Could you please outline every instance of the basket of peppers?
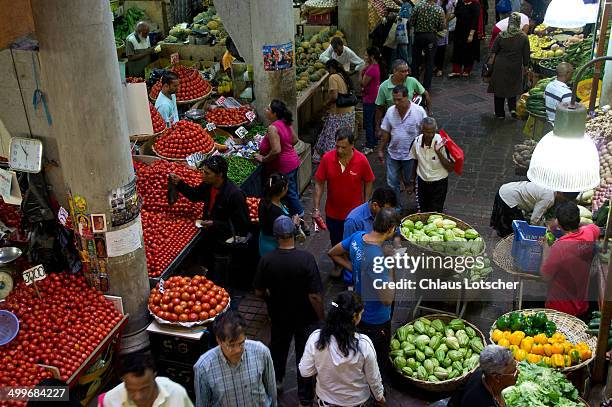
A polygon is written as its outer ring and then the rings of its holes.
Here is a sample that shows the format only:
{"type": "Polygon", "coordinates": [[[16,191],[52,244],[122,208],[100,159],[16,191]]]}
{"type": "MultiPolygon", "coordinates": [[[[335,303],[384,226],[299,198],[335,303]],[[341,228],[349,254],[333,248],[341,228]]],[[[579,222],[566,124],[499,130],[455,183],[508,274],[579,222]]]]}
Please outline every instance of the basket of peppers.
{"type": "Polygon", "coordinates": [[[564,372],[577,370],[589,364],[593,358],[593,351],[596,347],[596,338],[588,334],[586,324],[574,316],[551,309],[526,309],[508,313],[499,317],[490,330],[490,341],[511,350],[516,360],[521,361],[525,360],[529,362],[560,369],[564,372]]]}

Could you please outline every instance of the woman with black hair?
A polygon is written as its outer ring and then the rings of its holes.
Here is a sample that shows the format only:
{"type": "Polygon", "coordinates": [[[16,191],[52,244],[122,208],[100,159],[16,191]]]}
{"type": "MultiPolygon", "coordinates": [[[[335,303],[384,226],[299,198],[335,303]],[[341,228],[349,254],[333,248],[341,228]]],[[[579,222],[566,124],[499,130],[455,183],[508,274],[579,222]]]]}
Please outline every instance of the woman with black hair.
{"type": "Polygon", "coordinates": [[[375,349],[371,341],[367,336],[356,332],[356,326],[360,322],[364,307],[362,300],[355,292],[344,291],[338,294],[331,307],[322,329],[314,331],[307,341],[304,353],[299,364],[299,369],[302,376],[307,377],[317,376],[316,391],[319,406],[357,406],[368,405],[373,395],[375,405],[384,405],[385,401],[383,385],[377,362],[375,349]]]}
{"type": "Polygon", "coordinates": [[[336,132],[341,128],[350,128],[354,133],[355,129],[355,115],[354,106],[342,107],[337,107],[336,102],[340,94],[347,94],[353,89],[352,82],[348,74],[340,63],[336,59],[331,59],[326,62],[326,67],[329,72],[328,99],[325,105],[328,109],[328,112],[323,129],[319,136],[314,149],[313,158],[313,163],[319,163],[323,154],[335,148],[336,137],[336,132]]]}
{"type": "Polygon", "coordinates": [[[259,247],[259,252],[262,257],[267,253],[274,250],[278,247],[278,242],[273,233],[273,226],[274,222],[279,216],[284,215],[289,216],[289,210],[282,204],[281,200],[287,195],[288,189],[288,180],[283,174],[277,173],[272,173],[268,179],[268,181],[265,185],[265,198],[261,200],[258,212],[260,226],[259,247]]]}
{"type": "Polygon", "coordinates": [[[366,66],[361,72],[362,99],[363,101],[363,127],[365,131],[366,139],[366,143],[364,151],[366,155],[374,151],[378,141],[375,134],[375,126],[376,106],[375,102],[381,82],[381,61],[382,57],[378,47],[372,47],[367,48],[365,55],[366,66]]]}
{"type": "Polygon", "coordinates": [[[304,217],[304,209],[299,197],[297,174],[300,163],[300,159],[294,147],[299,140],[292,127],[293,121],[292,113],[282,101],[278,100],[273,100],[265,110],[266,117],[270,124],[268,127],[267,132],[260,144],[260,153],[254,157],[259,161],[264,163],[268,174],[277,173],[285,175],[288,185],[288,190],[284,199],[289,211],[289,216],[304,217]]]}

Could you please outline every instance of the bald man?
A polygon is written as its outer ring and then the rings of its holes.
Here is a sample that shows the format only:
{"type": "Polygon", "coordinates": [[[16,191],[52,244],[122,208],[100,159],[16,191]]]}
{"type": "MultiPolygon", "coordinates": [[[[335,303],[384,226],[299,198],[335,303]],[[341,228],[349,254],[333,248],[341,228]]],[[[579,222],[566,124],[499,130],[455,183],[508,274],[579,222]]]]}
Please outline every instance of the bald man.
{"type": "Polygon", "coordinates": [[[152,47],[148,36],[150,29],[149,25],[145,22],[141,21],[137,23],[134,32],[129,35],[126,39],[126,54],[128,59],[126,76],[140,77],[144,78],[144,71],[146,66],[151,63],[151,56],[154,52],[154,48],[152,47]]]}
{"type": "Polygon", "coordinates": [[[572,91],[567,84],[571,81],[574,69],[572,65],[566,62],[562,62],[557,67],[557,78],[548,84],[545,90],[545,102],[548,120],[550,124],[554,124],[556,113],[556,108],[559,103],[570,102],[572,93],[572,91]]]}

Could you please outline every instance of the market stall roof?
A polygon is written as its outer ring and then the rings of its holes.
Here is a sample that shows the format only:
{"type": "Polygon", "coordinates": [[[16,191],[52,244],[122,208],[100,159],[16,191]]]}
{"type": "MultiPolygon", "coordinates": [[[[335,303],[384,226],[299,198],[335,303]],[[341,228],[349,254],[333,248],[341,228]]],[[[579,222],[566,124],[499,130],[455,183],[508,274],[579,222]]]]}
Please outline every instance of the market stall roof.
{"type": "Polygon", "coordinates": [[[6,48],[14,41],[23,36],[34,32],[34,25],[30,1],[22,1],[0,0],[0,7],[3,11],[0,15],[0,49],[6,48]]]}

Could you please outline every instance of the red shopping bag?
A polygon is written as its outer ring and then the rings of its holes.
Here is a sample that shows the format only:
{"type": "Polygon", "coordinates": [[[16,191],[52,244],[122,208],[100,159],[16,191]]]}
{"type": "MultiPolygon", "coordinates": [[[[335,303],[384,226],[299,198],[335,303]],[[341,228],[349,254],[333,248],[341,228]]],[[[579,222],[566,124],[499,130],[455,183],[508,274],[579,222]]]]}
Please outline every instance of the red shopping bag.
{"type": "Polygon", "coordinates": [[[462,149],[456,144],[444,130],[439,130],[439,134],[445,142],[445,146],[450,155],[454,161],[454,172],[458,174],[458,175],[462,175],[463,166],[464,162],[464,153],[462,149]]]}

